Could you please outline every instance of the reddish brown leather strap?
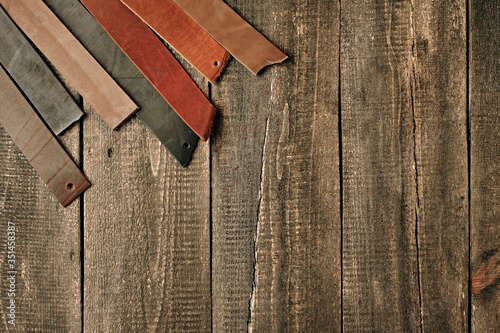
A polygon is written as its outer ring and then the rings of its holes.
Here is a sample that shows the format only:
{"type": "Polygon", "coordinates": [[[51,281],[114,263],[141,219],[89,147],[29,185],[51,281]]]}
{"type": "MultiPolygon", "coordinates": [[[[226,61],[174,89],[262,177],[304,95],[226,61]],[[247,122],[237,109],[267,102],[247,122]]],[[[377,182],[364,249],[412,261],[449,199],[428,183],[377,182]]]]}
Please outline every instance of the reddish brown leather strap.
{"type": "Polygon", "coordinates": [[[101,25],[158,91],[177,113],[196,134],[206,141],[210,135],[211,127],[215,113],[215,109],[172,55],[146,24],[119,0],[82,0],[82,2],[101,25]]]}
{"type": "Polygon", "coordinates": [[[0,123],[16,144],[61,204],[65,206],[70,203],[91,185],[53,135],[17,88],[3,68],[0,65],[0,123]]]}
{"type": "MultiPolygon", "coordinates": [[[[221,73],[226,64],[229,59],[229,53],[198,25],[171,0],[121,0],[126,5],[135,13],[158,34],[164,39],[211,82],[214,82],[221,73]]],[[[104,1],[94,1],[99,3],[104,1]]]]}
{"type": "Polygon", "coordinates": [[[277,48],[235,12],[222,0],[173,0],[176,4],[204,29],[239,61],[256,75],[263,67],[284,61],[288,57],[277,48]]]}
{"type": "Polygon", "coordinates": [[[133,102],[57,18],[41,0],[0,0],[1,5],[13,20],[69,82],[96,111],[110,127],[114,129],[132,115],[138,108],[133,102]]]}

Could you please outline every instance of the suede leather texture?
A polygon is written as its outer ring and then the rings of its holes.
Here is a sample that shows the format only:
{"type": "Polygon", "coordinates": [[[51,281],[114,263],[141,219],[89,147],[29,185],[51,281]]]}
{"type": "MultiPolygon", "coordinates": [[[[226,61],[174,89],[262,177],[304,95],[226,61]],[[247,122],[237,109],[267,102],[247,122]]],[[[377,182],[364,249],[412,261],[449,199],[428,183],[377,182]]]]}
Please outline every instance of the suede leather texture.
{"type": "Polygon", "coordinates": [[[206,78],[213,83],[220,75],[228,61],[230,56],[228,52],[220,45],[195,22],[174,3],[170,0],[121,0],[128,7],[178,52],[206,78]]]}
{"type": "MultiPolygon", "coordinates": [[[[270,42],[235,12],[222,0],[173,0],[176,4],[217,41],[234,57],[253,73],[257,74],[260,70],[266,66],[282,62],[288,57],[270,42]]],[[[141,2],[141,0],[125,0],[128,1],[136,1],[141,2]]]]}
{"type": "Polygon", "coordinates": [[[212,123],[216,110],[181,66],[146,24],[119,0],[82,0],[83,4],[132,61],[185,122],[200,138],[206,141],[210,135],[212,123]]]}
{"type": "Polygon", "coordinates": [[[137,106],[59,20],[41,0],[0,0],[0,4],[11,18],[28,37],[68,81],[82,96],[111,128],[115,129],[131,116],[138,108],[137,106]]]}
{"type": "Polygon", "coordinates": [[[90,183],[65,151],[51,132],[21,93],[4,69],[0,65],[0,123],[34,168],[63,207],[70,203],[89,187],[90,183]]]}

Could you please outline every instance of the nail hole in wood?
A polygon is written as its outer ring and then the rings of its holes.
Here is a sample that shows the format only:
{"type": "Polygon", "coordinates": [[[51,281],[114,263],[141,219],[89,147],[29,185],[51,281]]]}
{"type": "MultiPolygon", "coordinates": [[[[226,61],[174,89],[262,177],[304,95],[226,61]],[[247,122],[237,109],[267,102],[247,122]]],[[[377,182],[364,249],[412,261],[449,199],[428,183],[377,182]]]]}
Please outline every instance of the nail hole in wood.
{"type": "Polygon", "coordinates": [[[110,148],[108,150],[108,156],[110,159],[113,155],[113,150],[114,149],[110,148]]]}
{"type": "Polygon", "coordinates": [[[215,61],[214,63],[214,67],[215,65],[216,67],[219,65],[218,61],[215,61]]]}
{"type": "Polygon", "coordinates": [[[68,183],[70,184],[67,184],[67,188],[70,190],[71,190],[75,187],[74,186],[72,183],[68,183]]]}

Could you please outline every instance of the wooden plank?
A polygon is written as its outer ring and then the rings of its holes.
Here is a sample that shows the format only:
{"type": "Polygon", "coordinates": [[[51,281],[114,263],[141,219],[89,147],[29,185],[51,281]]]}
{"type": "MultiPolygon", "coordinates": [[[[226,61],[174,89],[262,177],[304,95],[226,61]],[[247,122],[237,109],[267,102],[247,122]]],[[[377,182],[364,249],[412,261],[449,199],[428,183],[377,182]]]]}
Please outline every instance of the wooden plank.
{"type": "Polygon", "coordinates": [[[338,112],[338,57],[339,1],[269,1],[257,0],[251,2],[227,1],[231,7],[290,56],[290,60],[265,70],[262,75],[256,77],[236,61],[230,63],[220,83],[213,87],[213,101],[220,110],[220,117],[215,125],[212,149],[213,231],[212,271],[213,283],[213,332],[239,332],[243,331],[268,332],[340,331],[340,198],[338,112]]]}
{"type": "Polygon", "coordinates": [[[210,298],[210,205],[209,144],[199,145],[188,168],[184,169],[168,155],[156,138],[134,117],[117,132],[111,132],[99,118],[95,112],[86,105],[88,116],[84,121],[84,164],[88,175],[94,185],[85,195],[84,216],[85,220],[84,233],[84,332],[210,332],[211,311],[210,298]]]}
{"type": "Polygon", "coordinates": [[[342,1],[341,58],[341,111],[343,155],[343,327],[345,332],[384,332],[465,331],[467,327],[468,249],[466,110],[465,11],[464,5],[455,1],[435,2],[425,0],[413,2],[371,1],[342,1]]]}
{"type": "MultiPolygon", "coordinates": [[[[481,264],[500,250],[500,231],[499,227],[500,215],[500,175],[499,171],[500,159],[500,64],[499,60],[500,46],[498,42],[500,35],[500,3],[493,1],[485,1],[471,0],[470,5],[470,126],[471,148],[471,268],[473,273],[480,268],[481,264]]],[[[472,297],[472,332],[500,332],[500,290],[498,276],[494,283],[472,297]]]]}
{"type": "Polygon", "coordinates": [[[414,60],[413,101],[414,105],[415,149],[417,188],[416,232],[418,239],[417,259],[419,259],[422,332],[467,332],[469,312],[469,244],[467,116],[467,32],[466,3],[462,1],[448,0],[438,2],[426,0],[414,2],[412,53],[414,60]]]}
{"type": "MultiPolygon", "coordinates": [[[[80,199],[76,199],[69,207],[63,208],[44,183],[2,127],[0,127],[0,253],[2,271],[0,319],[2,317],[1,331],[50,332],[81,332],[80,271],[80,199]],[[16,308],[15,327],[8,324],[7,307],[10,301],[7,292],[10,286],[7,282],[8,261],[7,234],[9,222],[15,223],[15,254],[16,284],[15,300],[16,308]]],[[[80,125],[75,125],[58,138],[74,159],[78,162],[79,152],[79,137],[80,125]]]]}

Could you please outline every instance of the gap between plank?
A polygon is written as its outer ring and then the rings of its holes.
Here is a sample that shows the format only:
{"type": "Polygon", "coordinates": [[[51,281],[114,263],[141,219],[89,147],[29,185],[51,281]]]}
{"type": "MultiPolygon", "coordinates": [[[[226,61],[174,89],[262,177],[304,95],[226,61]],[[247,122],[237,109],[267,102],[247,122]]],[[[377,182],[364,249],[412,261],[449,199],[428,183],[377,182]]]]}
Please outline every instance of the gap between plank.
{"type": "MultiPolygon", "coordinates": [[[[80,208],[79,206],[80,221],[80,278],[81,318],[81,332],[84,333],[84,272],[85,268],[84,263],[84,204],[84,193],[82,193],[80,197],[80,208]]],[[[83,116],[79,121],[79,160],[80,168],[83,173],[84,161],[84,131],[83,116]]],[[[83,110],[84,108],[83,98],[78,94],[78,104],[83,110]]]]}
{"type": "Polygon", "coordinates": [[[340,331],[343,332],[343,320],[344,314],[343,302],[344,298],[343,287],[344,278],[343,245],[344,217],[343,219],[343,202],[344,204],[343,195],[343,148],[342,125],[342,111],[341,75],[341,71],[342,31],[342,10],[341,1],[339,0],[338,5],[338,57],[338,112],[338,141],[339,157],[338,155],[339,163],[339,197],[340,205],[339,203],[340,217],[340,331]]]}
{"type": "Polygon", "coordinates": [[[472,288],[471,281],[472,271],[471,262],[472,260],[471,255],[472,251],[471,236],[471,114],[470,103],[471,99],[470,94],[470,49],[471,45],[470,36],[470,24],[471,2],[470,0],[466,0],[466,75],[466,125],[467,147],[467,159],[468,191],[468,266],[468,333],[472,332],[472,288]]]}

